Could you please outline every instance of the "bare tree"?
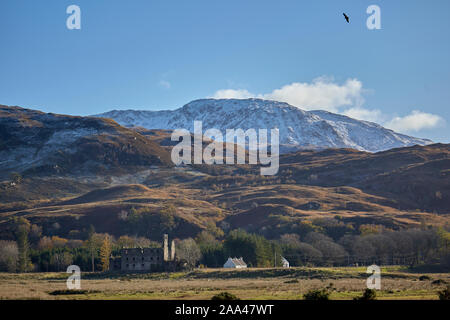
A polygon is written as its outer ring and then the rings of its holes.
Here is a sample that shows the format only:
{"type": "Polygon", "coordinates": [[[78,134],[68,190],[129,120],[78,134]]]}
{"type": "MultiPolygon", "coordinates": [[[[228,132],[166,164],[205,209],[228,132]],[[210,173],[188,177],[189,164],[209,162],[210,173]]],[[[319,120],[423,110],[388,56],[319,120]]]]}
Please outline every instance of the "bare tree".
{"type": "Polygon", "coordinates": [[[54,254],[53,254],[50,262],[54,268],[58,271],[62,271],[64,270],[72,263],[73,259],[72,255],[68,252],[58,252],[54,254]]]}
{"type": "Polygon", "coordinates": [[[198,262],[201,258],[201,252],[197,244],[192,238],[189,238],[178,242],[177,247],[177,258],[186,260],[186,261],[190,267],[194,267],[198,262]]]}
{"type": "Polygon", "coordinates": [[[280,241],[284,244],[294,246],[298,246],[300,243],[300,239],[298,234],[283,234],[282,236],[281,234],[280,241]]]}
{"type": "Polygon", "coordinates": [[[16,271],[19,258],[19,251],[17,243],[14,241],[8,241],[0,240],[0,271],[14,272],[16,271]]]}

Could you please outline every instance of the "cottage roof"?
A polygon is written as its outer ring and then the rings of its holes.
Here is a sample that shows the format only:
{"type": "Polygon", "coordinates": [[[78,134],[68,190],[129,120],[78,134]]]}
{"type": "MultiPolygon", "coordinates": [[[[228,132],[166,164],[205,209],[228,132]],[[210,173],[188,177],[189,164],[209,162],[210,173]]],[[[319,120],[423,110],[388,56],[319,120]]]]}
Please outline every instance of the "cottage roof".
{"type": "Polygon", "coordinates": [[[242,257],[240,258],[236,258],[237,257],[233,258],[230,258],[233,263],[237,266],[246,266],[248,265],[244,262],[242,257]]]}

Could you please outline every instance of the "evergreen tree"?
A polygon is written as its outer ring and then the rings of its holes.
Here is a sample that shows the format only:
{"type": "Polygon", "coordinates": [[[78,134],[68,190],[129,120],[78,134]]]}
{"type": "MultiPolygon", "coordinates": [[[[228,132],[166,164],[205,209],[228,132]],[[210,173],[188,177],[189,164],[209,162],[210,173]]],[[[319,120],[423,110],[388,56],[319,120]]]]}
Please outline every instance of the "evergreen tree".
{"type": "Polygon", "coordinates": [[[20,218],[16,220],[16,232],[15,232],[19,253],[18,268],[19,272],[25,272],[29,271],[32,267],[29,254],[30,254],[29,241],[28,242],[29,229],[30,225],[28,221],[24,218],[20,218]]]}

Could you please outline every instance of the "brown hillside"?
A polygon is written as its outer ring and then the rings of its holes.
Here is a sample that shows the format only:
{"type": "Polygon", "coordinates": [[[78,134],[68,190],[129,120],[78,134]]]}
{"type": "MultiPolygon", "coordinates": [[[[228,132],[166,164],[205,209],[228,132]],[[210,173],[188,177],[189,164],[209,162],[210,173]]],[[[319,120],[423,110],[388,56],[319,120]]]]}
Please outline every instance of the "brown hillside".
{"type": "Polygon", "coordinates": [[[112,120],[88,117],[78,117],[43,113],[38,111],[16,107],[0,106],[0,156],[3,160],[0,166],[0,177],[7,178],[10,173],[15,171],[27,176],[43,175],[80,174],[108,174],[135,171],[136,167],[163,166],[172,166],[168,151],[144,136],[132,130],[122,127],[112,120]]]}

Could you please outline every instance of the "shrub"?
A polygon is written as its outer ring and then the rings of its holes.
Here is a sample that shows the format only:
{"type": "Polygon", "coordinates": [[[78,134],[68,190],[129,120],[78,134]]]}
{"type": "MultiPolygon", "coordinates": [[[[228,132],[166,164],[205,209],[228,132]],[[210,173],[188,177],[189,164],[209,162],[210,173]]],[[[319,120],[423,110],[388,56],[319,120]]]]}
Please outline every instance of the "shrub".
{"type": "Polygon", "coordinates": [[[212,300],[241,300],[238,297],[231,293],[227,292],[222,292],[218,294],[213,296],[211,299],[212,300]]]}
{"type": "Polygon", "coordinates": [[[86,294],[90,292],[87,290],[79,290],[81,289],[73,290],[66,289],[64,290],[56,290],[49,292],[47,292],[51,295],[69,295],[86,294]]]}
{"type": "Polygon", "coordinates": [[[330,292],[326,289],[320,289],[322,290],[317,289],[314,289],[310,290],[303,296],[304,300],[314,300],[318,301],[329,300],[330,292]]]}
{"type": "Polygon", "coordinates": [[[291,279],[293,280],[288,280],[283,283],[289,284],[294,283],[298,283],[300,282],[296,279],[291,279]]]}
{"type": "Polygon", "coordinates": [[[364,301],[371,300],[376,300],[376,290],[367,288],[364,292],[362,296],[354,298],[354,300],[360,300],[364,301]]]}
{"type": "Polygon", "coordinates": [[[420,282],[421,281],[430,280],[432,279],[430,277],[426,275],[423,275],[419,277],[420,282]]]}

